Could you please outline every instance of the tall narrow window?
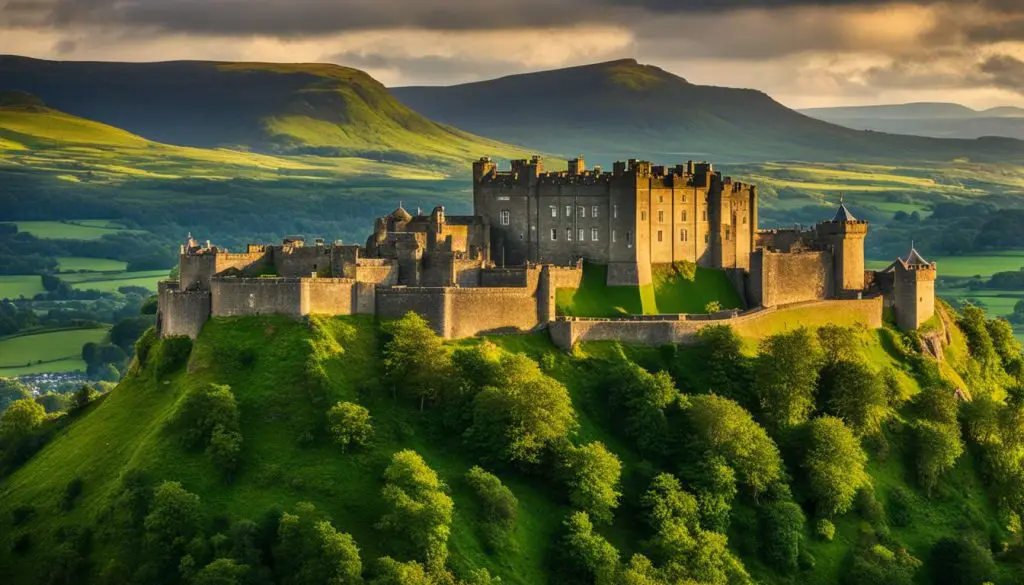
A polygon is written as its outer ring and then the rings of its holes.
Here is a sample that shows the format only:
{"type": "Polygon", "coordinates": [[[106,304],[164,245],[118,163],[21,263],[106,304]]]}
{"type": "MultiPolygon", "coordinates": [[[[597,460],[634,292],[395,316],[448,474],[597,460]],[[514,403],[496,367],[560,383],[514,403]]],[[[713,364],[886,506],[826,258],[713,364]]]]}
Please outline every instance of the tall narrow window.
{"type": "Polygon", "coordinates": [[[599,237],[598,228],[594,227],[595,228],[591,228],[591,240],[595,242],[599,240],[599,237]]]}
{"type": "Polygon", "coordinates": [[[598,218],[599,214],[599,206],[595,205],[593,206],[592,207],[592,218],[598,218]]]}
{"type": "Polygon", "coordinates": [[[627,244],[632,244],[632,234],[631,230],[628,230],[626,236],[627,244]]]}
{"type": "Polygon", "coordinates": [[[584,228],[579,228],[578,231],[578,241],[582,242],[585,241],[585,233],[584,228]]]}
{"type": "Polygon", "coordinates": [[[647,216],[646,211],[642,211],[641,214],[641,221],[645,221],[647,220],[647,216]]]}
{"type": "Polygon", "coordinates": [[[657,233],[657,240],[658,242],[662,242],[663,240],[663,232],[662,230],[658,230],[657,233]]]}
{"type": "Polygon", "coordinates": [[[572,206],[570,205],[566,205],[565,212],[565,217],[571,217],[572,213],[572,206]]]}
{"type": "Polygon", "coordinates": [[[658,219],[659,223],[664,223],[664,211],[660,210],[658,212],[658,219]]]}
{"type": "Polygon", "coordinates": [[[730,240],[730,229],[727,227],[726,226],[724,237],[725,240],[728,241],[730,240]]]}
{"type": "Polygon", "coordinates": [[[707,221],[708,219],[708,214],[707,210],[704,210],[702,213],[702,219],[703,221],[707,221]]]}
{"type": "Polygon", "coordinates": [[[572,241],[572,229],[567,227],[566,232],[566,240],[568,241],[572,241]]]}
{"type": "Polygon", "coordinates": [[[558,216],[557,207],[555,206],[550,206],[550,211],[552,219],[553,218],[557,218],[558,216]]]}
{"type": "Polygon", "coordinates": [[[687,220],[687,211],[685,210],[684,209],[681,213],[681,221],[686,222],[687,220]]]}
{"type": "Polygon", "coordinates": [[[685,242],[687,239],[686,229],[681,229],[680,232],[680,241],[685,242]]]}
{"type": "Polygon", "coordinates": [[[500,210],[500,221],[501,225],[510,225],[510,210],[500,210]]]}
{"type": "Polygon", "coordinates": [[[578,205],[577,210],[578,217],[584,218],[586,217],[585,208],[584,206],[579,206],[578,205]]]}
{"type": "Polygon", "coordinates": [[[664,201],[664,199],[662,195],[659,195],[658,197],[658,201],[659,203],[663,203],[664,201]]]}
{"type": "Polygon", "coordinates": [[[557,229],[553,227],[550,231],[550,240],[552,241],[556,241],[557,239],[557,229]]]}
{"type": "Polygon", "coordinates": [[[611,241],[612,243],[616,243],[617,239],[616,234],[616,230],[613,229],[611,232],[611,241]]]}
{"type": "Polygon", "coordinates": [[[617,219],[618,215],[618,205],[613,205],[613,218],[616,219],[617,219]]]}

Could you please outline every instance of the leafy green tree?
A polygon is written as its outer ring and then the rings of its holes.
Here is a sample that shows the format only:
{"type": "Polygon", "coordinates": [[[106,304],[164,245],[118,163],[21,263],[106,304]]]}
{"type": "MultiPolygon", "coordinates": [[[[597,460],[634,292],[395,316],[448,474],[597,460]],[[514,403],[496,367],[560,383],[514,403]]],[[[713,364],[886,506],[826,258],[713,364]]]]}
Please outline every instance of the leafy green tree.
{"type": "Polygon", "coordinates": [[[6,444],[12,444],[24,441],[37,429],[41,426],[47,414],[44,407],[31,399],[21,399],[13,402],[4,412],[0,420],[0,439],[6,444]]]}
{"type": "Polygon", "coordinates": [[[726,533],[730,522],[731,505],[737,493],[736,474],[723,457],[719,456],[711,456],[702,459],[697,467],[698,472],[694,480],[697,499],[699,506],[702,526],[707,529],[722,533],[726,533]]]}
{"type": "Polygon", "coordinates": [[[700,522],[699,504],[694,496],[683,490],[678,479],[668,473],[662,473],[654,477],[648,490],[641,498],[641,504],[646,511],[648,520],[654,530],[660,530],[674,522],[681,522],[690,529],[698,527],[700,522]]]}
{"type": "Polygon", "coordinates": [[[174,422],[183,429],[183,440],[187,447],[196,448],[207,444],[217,426],[230,430],[237,430],[239,426],[239,415],[237,402],[229,385],[207,384],[190,389],[174,415],[174,422]]]}
{"type": "Polygon", "coordinates": [[[750,394],[750,388],[752,384],[752,370],[750,361],[743,353],[743,340],[729,325],[716,325],[701,329],[698,333],[705,375],[709,385],[708,391],[716,393],[748,406],[753,403],[750,394]]]}
{"type": "Polygon", "coordinates": [[[563,522],[564,532],[559,549],[564,564],[562,568],[567,581],[591,583],[598,585],[614,585],[619,566],[619,554],[616,548],[600,535],[594,532],[593,524],[586,512],[576,511],[563,522]],[[580,579],[581,574],[588,577],[580,579]]]}
{"type": "Polygon", "coordinates": [[[1012,326],[1006,319],[1000,318],[987,320],[985,325],[993,344],[993,348],[1004,366],[1008,363],[1020,358],[1022,351],[1021,343],[1017,341],[1012,326]]]}
{"type": "Polygon", "coordinates": [[[568,488],[570,502],[576,508],[585,511],[596,521],[611,523],[621,493],[618,491],[622,465],[617,456],[607,450],[601,442],[592,442],[580,447],[568,445],[563,449],[561,462],[565,482],[568,488]]]}
{"type": "Polygon", "coordinates": [[[975,585],[993,581],[996,575],[996,566],[989,548],[981,545],[972,539],[961,536],[957,537],[948,536],[942,538],[933,546],[928,567],[932,577],[930,582],[936,585],[975,585]]]}
{"type": "Polygon", "coordinates": [[[648,453],[662,454],[666,453],[666,443],[670,435],[665,408],[680,395],[671,377],[664,371],[652,374],[630,361],[624,356],[620,356],[604,383],[608,390],[610,404],[614,412],[625,414],[625,433],[636,442],[641,451],[648,453]]]}
{"type": "Polygon", "coordinates": [[[472,424],[472,403],[477,394],[487,386],[498,386],[501,373],[501,359],[504,351],[489,340],[484,340],[473,346],[456,348],[452,354],[451,360],[454,381],[447,386],[442,399],[444,406],[444,421],[446,425],[461,432],[472,424]]]}
{"type": "Polygon", "coordinates": [[[414,450],[404,450],[395,454],[385,473],[385,485],[381,493],[390,510],[378,523],[378,527],[392,533],[397,539],[405,541],[429,569],[438,570],[444,566],[447,558],[447,542],[450,535],[455,505],[446,492],[446,487],[434,472],[414,450]]]}
{"type": "Polygon", "coordinates": [[[35,397],[35,401],[43,407],[47,414],[55,413],[63,411],[67,405],[67,396],[53,392],[48,392],[35,397]]]}
{"type": "Polygon", "coordinates": [[[30,399],[32,394],[29,388],[15,378],[0,378],[0,414],[2,414],[10,405],[16,401],[24,399],[30,399]]]}
{"type": "Polygon", "coordinates": [[[189,543],[199,534],[201,521],[199,496],[186,490],[177,482],[165,481],[155,488],[149,511],[143,520],[144,536],[145,566],[140,570],[147,580],[161,583],[174,581],[180,561],[186,553],[189,543]]]}
{"type": "Polygon", "coordinates": [[[233,559],[227,558],[217,558],[198,572],[192,582],[193,585],[242,585],[244,576],[250,571],[250,567],[240,564],[233,559]]]}
{"type": "Polygon", "coordinates": [[[410,310],[405,316],[388,324],[385,329],[391,338],[384,346],[383,361],[386,376],[394,389],[402,388],[408,390],[409,394],[419,399],[421,411],[427,402],[437,400],[450,382],[451,358],[440,337],[430,327],[426,320],[410,310]]]}
{"type": "Polygon", "coordinates": [[[781,500],[769,504],[760,509],[761,521],[762,545],[761,554],[765,562],[780,571],[791,574],[797,570],[802,544],[802,538],[805,519],[803,512],[799,506],[790,500],[781,500]]]}
{"type": "Polygon", "coordinates": [[[501,482],[499,478],[478,466],[473,466],[465,476],[465,480],[471,489],[480,507],[483,520],[482,527],[485,541],[491,550],[498,550],[505,544],[509,535],[515,527],[518,507],[518,501],[512,491],[501,482]]]}
{"type": "Polygon", "coordinates": [[[143,333],[153,325],[153,317],[144,315],[125,318],[120,320],[110,330],[109,335],[111,343],[121,348],[125,353],[130,355],[133,351],[135,342],[141,337],[143,333]]]}
{"type": "Polygon", "coordinates": [[[390,557],[382,557],[376,561],[376,577],[370,581],[371,585],[436,585],[435,581],[423,565],[415,561],[403,562],[396,561],[390,557]]]}
{"type": "Polygon", "coordinates": [[[326,583],[338,585],[362,584],[362,564],[358,547],[351,536],[336,529],[329,521],[318,514],[314,506],[309,503],[298,503],[295,514],[283,513],[278,528],[278,544],[274,551],[274,557],[284,585],[317,585],[326,583]]]}
{"type": "Polygon", "coordinates": [[[919,482],[926,491],[931,491],[936,485],[941,474],[953,467],[963,451],[963,445],[961,441],[959,429],[955,424],[936,422],[921,419],[916,421],[912,424],[916,457],[916,464],[919,482]]]}
{"type": "Polygon", "coordinates": [[[327,412],[328,428],[334,442],[341,446],[344,453],[350,445],[359,447],[364,446],[370,441],[373,435],[373,427],[369,411],[363,406],[350,402],[338,402],[327,412]]]}
{"type": "Polygon", "coordinates": [[[206,452],[215,467],[230,477],[237,469],[240,463],[241,456],[242,436],[238,431],[226,429],[223,425],[217,425],[214,429],[210,437],[206,452]]]}
{"type": "Polygon", "coordinates": [[[890,585],[911,585],[914,581],[914,576],[922,563],[903,549],[891,550],[880,544],[876,544],[871,546],[860,549],[853,554],[853,560],[848,571],[844,572],[841,579],[842,585],[861,585],[867,583],[874,583],[890,585]]]}
{"type": "Polygon", "coordinates": [[[857,362],[861,360],[860,343],[857,337],[856,331],[851,328],[831,324],[821,327],[815,332],[826,364],[833,364],[840,361],[857,362]]]}
{"type": "Polygon", "coordinates": [[[921,417],[939,423],[956,424],[958,420],[959,405],[955,389],[947,383],[926,386],[914,398],[914,405],[916,410],[921,417]]]}
{"type": "Polygon", "coordinates": [[[971,303],[966,303],[962,308],[958,323],[966,338],[970,353],[981,365],[983,370],[989,372],[999,366],[999,356],[988,328],[985,310],[971,303]]]}
{"type": "Polygon", "coordinates": [[[864,468],[868,459],[854,434],[839,418],[825,416],[811,420],[806,431],[807,442],[802,465],[808,477],[811,495],[816,503],[819,514],[827,518],[847,512],[851,507],[858,490],[869,483],[870,479],[864,468]]]}
{"type": "Polygon", "coordinates": [[[562,384],[540,372],[535,362],[521,355],[510,355],[502,358],[502,385],[484,388],[475,398],[473,406],[473,424],[467,432],[467,439],[478,447],[485,458],[524,463],[536,463],[544,449],[556,440],[566,438],[578,426],[568,392],[562,384]]]}
{"type": "Polygon", "coordinates": [[[861,361],[852,361],[842,359],[826,364],[821,373],[819,398],[825,412],[843,419],[850,428],[859,436],[876,435],[881,429],[881,425],[888,414],[888,401],[886,389],[880,377],[861,361]]]}
{"type": "Polygon", "coordinates": [[[713,395],[693,397],[690,407],[686,410],[686,418],[696,452],[719,456],[735,471],[740,484],[755,497],[783,478],[782,458],[776,445],[767,434],[753,419],[749,413],[734,401],[713,395]]]}
{"type": "Polygon", "coordinates": [[[808,330],[801,328],[791,332],[774,335],[762,340],[755,366],[755,390],[761,411],[770,430],[782,431],[806,421],[811,415],[815,401],[815,395],[819,372],[820,352],[814,338],[808,330]]]}
{"type": "Polygon", "coordinates": [[[69,408],[72,413],[79,412],[83,410],[94,400],[100,395],[93,386],[89,384],[84,384],[73,394],[69,404],[69,408]]]}

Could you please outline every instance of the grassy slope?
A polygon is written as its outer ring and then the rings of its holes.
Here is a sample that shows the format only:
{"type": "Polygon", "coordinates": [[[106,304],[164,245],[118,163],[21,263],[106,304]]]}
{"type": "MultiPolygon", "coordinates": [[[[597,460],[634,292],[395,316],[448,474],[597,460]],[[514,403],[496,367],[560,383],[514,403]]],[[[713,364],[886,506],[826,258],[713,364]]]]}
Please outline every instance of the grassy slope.
{"type": "MultiPolygon", "coordinates": [[[[559,490],[534,477],[499,472],[520,500],[519,519],[512,547],[499,555],[486,554],[474,529],[475,510],[459,478],[474,462],[461,447],[458,439],[436,429],[413,405],[394,402],[388,389],[380,386],[376,327],[368,317],[313,319],[311,327],[277,316],[210,321],[195,347],[186,371],[155,381],[150,370],[132,373],[115,391],[55,437],[34,459],[0,484],[0,571],[16,583],[31,581],[48,535],[60,525],[92,524],[125,469],[144,468],[156,479],[174,479],[201,496],[206,517],[254,518],[275,504],[287,507],[299,501],[311,501],[331,514],[336,525],[356,537],[365,561],[389,552],[388,543],[371,527],[383,512],[379,495],[381,473],[393,451],[414,447],[449,484],[457,508],[451,548],[455,568],[486,566],[510,584],[543,584],[546,580],[546,550],[567,510],[559,490]],[[243,470],[233,485],[224,484],[201,453],[186,453],[166,424],[187,387],[212,382],[231,384],[239,401],[244,435],[243,470]],[[302,448],[295,438],[314,421],[319,411],[309,403],[303,365],[311,357],[325,367],[330,380],[329,401],[356,400],[368,407],[375,421],[376,441],[369,450],[345,455],[321,442],[302,448]],[[74,511],[60,513],[57,504],[64,486],[76,476],[84,481],[84,491],[74,511]],[[43,541],[25,558],[10,556],[8,545],[24,529],[43,541]],[[23,529],[10,526],[10,510],[26,502],[34,505],[38,513],[23,529]],[[246,352],[255,357],[248,367],[239,364],[246,352]]],[[[580,420],[579,441],[601,440],[624,462],[623,491],[628,501],[641,492],[646,465],[619,433],[616,414],[608,411],[604,398],[592,392],[595,373],[581,358],[610,356],[623,349],[629,358],[650,369],[669,368],[668,354],[656,348],[626,347],[611,343],[584,344],[572,357],[556,351],[543,334],[493,338],[506,349],[535,357],[552,353],[554,366],[548,372],[567,385],[580,420]]],[[[967,455],[931,500],[916,492],[911,526],[894,529],[894,534],[922,559],[935,539],[969,526],[991,525],[994,515],[967,455]]],[[[808,526],[807,543],[818,564],[813,572],[801,575],[801,583],[835,583],[861,522],[852,512],[837,521],[837,541],[829,544],[812,539],[808,526]]],[[[903,448],[905,440],[899,433],[888,436],[892,448],[886,457],[873,456],[870,468],[882,502],[890,489],[912,483],[903,448]]],[[[894,352],[886,351],[886,332],[862,332],[862,352],[877,367],[895,365],[910,393],[917,388],[894,352]]],[[[623,508],[613,525],[601,531],[628,557],[645,535],[634,513],[623,508]]],[[[700,357],[683,348],[676,358],[684,366],[683,389],[704,387],[700,357]]],[[[783,582],[752,558],[746,558],[748,568],[767,583],[783,582]]],[[[950,360],[959,364],[966,350],[961,337],[955,334],[950,360]]],[[[102,559],[106,545],[100,540],[92,559],[102,559]]],[[[475,344],[480,340],[462,340],[457,345],[475,344]]]]}
{"type": "Polygon", "coordinates": [[[559,314],[583,317],[610,317],[634,314],[704,313],[709,301],[718,301],[723,309],[742,308],[742,301],[724,272],[698,267],[693,281],[683,278],[670,267],[659,266],[653,269],[653,284],[642,287],[616,286],[606,286],[607,266],[587,263],[584,267],[582,283],[578,289],[559,289],[556,293],[556,301],[559,314]]]}

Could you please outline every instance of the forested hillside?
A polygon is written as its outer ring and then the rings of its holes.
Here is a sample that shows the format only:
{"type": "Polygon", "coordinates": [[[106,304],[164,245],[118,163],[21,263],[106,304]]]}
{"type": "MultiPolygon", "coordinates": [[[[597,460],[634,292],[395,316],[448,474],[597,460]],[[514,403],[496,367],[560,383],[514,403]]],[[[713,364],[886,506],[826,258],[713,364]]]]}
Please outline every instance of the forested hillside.
{"type": "Polygon", "coordinates": [[[836,328],[782,331],[763,339],[742,338],[726,327],[706,330],[699,346],[651,348],[589,343],[567,355],[554,349],[543,334],[442,342],[414,315],[381,326],[366,318],[311,318],[304,323],[273,316],[213,320],[198,339],[142,337],[133,369],[116,389],[97,401],[81,392],[68,414],[47,416],[31,401],[14,402],[0,421],[4,476],[0,483],[0,571],[9,583],[498,583],[851,583],[1019,583],[1024,571],[1018,535],[1024,502],[1024,453],[1019,422],[1024,415],[1024,360],[1007,324],[968,306],[959,316],[946,307],[924,335],[836,328]]]}

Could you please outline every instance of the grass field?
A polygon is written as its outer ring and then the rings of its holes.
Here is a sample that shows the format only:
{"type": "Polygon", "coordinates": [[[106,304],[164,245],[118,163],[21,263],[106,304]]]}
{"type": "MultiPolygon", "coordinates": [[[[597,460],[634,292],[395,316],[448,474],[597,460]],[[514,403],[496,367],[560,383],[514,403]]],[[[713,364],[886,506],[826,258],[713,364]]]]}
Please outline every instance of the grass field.
{"type": "Polygon", "coordinates": [[[36,334],[19,336],[0,339],[0,377],[23,375],[31,373],[85,370],[85,364],[80,358],[82,346],[88,342],[100,342],[108,331],[104,328],[44,332],[36,334]]]}
{"type": "MultiPolygon", "coordinates": [[[[928,260],[936,263],[939,277],[971,278],[977,278],[987,279],[997,272],[1018,271],[1024,268],[1024,250],[1011,250],[954,256],[927,257],[928,260]]],[[[867,260],[866,268],[876,270],[882,269],[891,264],[893,260],[867,260]]]]}
{"type": "Polygon", "coordinates": [[[124,272],[127,267],[127,262],[101,258],[73,257],[58,257],[58,272],[77,272],[81,271],[98,272],[124,272]]]}
{"type": "Polygon", "coordinates": [[[21,297],[32,298],[36,293],[46,292],[42,285],[41,277],[37,275],[0,275],[0,299],[17,299],[21,297]]]}
{"type": "Polygon", "coordinates": [[[25,221],[9,222],[15,224],[19,232],[29,233],[40,239],[56,239],[95,240],[107,235],[121,232],[138,233],[145,233],[138,230],[130,230],[109,220],[69,220],[65,221],[25,221]]]}
{"type": "Polygon", "coordinates": [[[706,305],[711,301],[718,301],[723,309],[742,308],[742,301],[723,271],[697,268],[694,280],[687,280],[669,266],[658,266],[652,268],[654,284],[641,287],[619,286],[607,286],[607,269],[605,265],[585,264],[580,289],[559,289],[556,293],[557,312],[562,315],[584,317],[610,317],[635,314],[704,313],[706,305]]]}
{"type": "Polygon", "coordinates": [[[136,286],[145,288],[151,291],[156,291],[158,282],[167,278],[170,270],[155,270],[153,271],[123,272],[117,273],[75,273],[62,275],[61,278],[68,282],[75,290],[98,290],[102,292],[116,292],[121,286],[136,286]]]}

